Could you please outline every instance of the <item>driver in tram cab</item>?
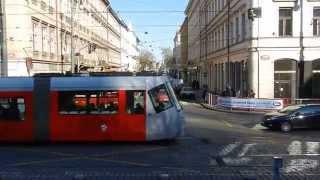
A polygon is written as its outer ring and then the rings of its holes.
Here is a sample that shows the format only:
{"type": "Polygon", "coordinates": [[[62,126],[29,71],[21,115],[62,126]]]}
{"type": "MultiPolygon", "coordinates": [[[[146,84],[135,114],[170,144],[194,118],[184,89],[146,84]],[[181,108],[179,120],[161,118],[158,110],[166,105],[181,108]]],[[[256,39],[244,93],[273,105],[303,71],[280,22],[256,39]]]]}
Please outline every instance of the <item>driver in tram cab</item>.
{"type": "Polygon", "coordinates": [[[5,119],[6,117],[6,108],[4,108],[0,103],[0,119],[5,119]]]}
{"type": "Polygon", "coordinates": [[[165,107],[165,105],[161,98],[161,92],[159,91],[157,92],[156,101],[156,106],[159,111],[162,111],[165,107]]]}
{"type": "Polygon", "coordinates": [[[143,114],[144,113],[144,109],[142,105],[139,103],[137,103],[135,108],[134,111],[136,114],[143,114]]]}
{"type": "Polygon", "coordinates": [[[7,111],[7,119],[10,120],[20,120],[20,112],[18,108],[18,105],[16,101],[13,101],[9,103],[9,109],[7,111]]]}

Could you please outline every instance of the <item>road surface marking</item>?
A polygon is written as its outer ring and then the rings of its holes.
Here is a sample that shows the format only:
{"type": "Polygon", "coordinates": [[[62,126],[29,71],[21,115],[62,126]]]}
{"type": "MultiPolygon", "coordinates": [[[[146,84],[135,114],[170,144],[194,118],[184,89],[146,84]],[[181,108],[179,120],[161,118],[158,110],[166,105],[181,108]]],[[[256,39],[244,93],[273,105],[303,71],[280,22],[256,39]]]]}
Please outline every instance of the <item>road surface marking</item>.
{"type": "Polygon", "coordinates": [[[225,125],[231,128],[234,126],[226,121],[223,121],[225,125]]]}
{"type": "Polygon", "coordinates": [[[135,162],[130,161],[118,160],[113,160],[100,158],[96,158],[86,157],[85,159],[91,160],[102,161],[116,163],[131,165],[137,166],[148,167],[152,166],[152,164],[148,164],[135,162]]]}
{"type": "Polygon", "coordinates": [[[257,145],[256,143],[251,143],[253,144],[245,144],[245,145],[242,150],[238,155],[238,157],[242,157],[245,156],[245,155],[250,149],[251,148],[257,145]]]}
{"type": "Polygon", "coordinates": [[[302,143],[299,141],[293,141],[288,147],[287,149],[290,155],[298,155],[302,154],[302,143]]]}
{"type": "Polygon", "coordinates": [[[304,171],[308,169],[313,169],[319,166],[319,162],[318,160],[306,159],[295,159],[290,161],[289,165],[287,165],[284,169],[284,170],[286,173],[295,172],[300,171],[298,172],[304,171]]]}
{"type": "Polygon", "coordinates": [[[133,153],[139,153],[148,152],[157,151],[165,149],[168,149],[168,147],[158,147],[154,148],[148,148],[128,151],[118,152],[111,153],[97,154],[90,156],[91,157],[100,157],[111,156],[124,154],[133,153]]]}
{"type": "Polygon", "coordinates": [[[320,146],[320,142],[306,142],[307,150],[307,154],[317,154],[319,150],[320,146]]]}
{"type": "Polygon", "coordinates": [[[262,130],[269,129],[263,126],[259,123],[260,124],[257,124],[253,127],[250,129],[257,130],[262,130]]]}
{"type": "Polygon", "coordinates": [[[235,142],[237,143],[227,145],[226,147],[222,149],[219,153],[219,156],[225,156],[229,154],[235,149],[239,146],[240,146],[241,143],[239,142],[235,142]]]}
{"type": "Polygon", "coordinates": [[[76,154],[68,153],[59,152],[53,151],[37,150],[38,149],[21,148],[2,148],[0,149],[5,149],[19,151],[29,152],[38,153],[43,153],[56,155],[63,156],[76,156],[76,154]]]}
{"type": "Polygon", "coordinates": [[[253,154],[249,155],[244,155],[247,157],[273,157],[277,156],[284,157],[299,157],[308,156],[306,157],[320,156],[320,154],[300,154],[296,155],[284,154],[253,154]]]}
{"type": "Polygon", "coordinates": [[[73,158],[68,157],[70,158],[65,158],[55,159],[47,160],[31,161],[16,163],[7,165],[10,167],[25,166],[40,164],[42,164],[56,162],[64,161],[69,160],[76,160],[84,158],[82,157],[71,157],[73,158]]]}

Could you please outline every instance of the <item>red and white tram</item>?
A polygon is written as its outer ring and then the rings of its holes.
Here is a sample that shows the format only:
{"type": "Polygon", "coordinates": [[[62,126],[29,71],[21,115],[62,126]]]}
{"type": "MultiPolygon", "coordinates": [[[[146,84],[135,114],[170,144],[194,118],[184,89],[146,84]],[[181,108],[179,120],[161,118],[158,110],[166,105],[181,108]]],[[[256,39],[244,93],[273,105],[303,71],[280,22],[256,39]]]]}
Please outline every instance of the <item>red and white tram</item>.
{"type": "Polygon", "coordinates": [[[176,98],[168,79],[165,77],[156,76],[146,77],[131,76],[113,77],[44,77],[22,78],[0,78],[0,141],[5,142],[66,142],[71,141],[75,142],[106,141],[148,141],[168,139],[173,139],[184,134],[184,119],[182,109],[176,98]]]}

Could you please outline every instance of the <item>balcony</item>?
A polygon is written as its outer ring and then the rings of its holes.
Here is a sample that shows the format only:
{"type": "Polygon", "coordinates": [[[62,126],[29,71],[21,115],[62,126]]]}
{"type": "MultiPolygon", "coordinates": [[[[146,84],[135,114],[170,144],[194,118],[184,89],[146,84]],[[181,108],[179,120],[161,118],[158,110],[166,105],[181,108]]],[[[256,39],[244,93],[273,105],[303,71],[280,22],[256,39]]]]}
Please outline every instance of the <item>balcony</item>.
{"type": "Polygon", "coordinates": [[[33,56],[35,57],[40,55],[40,52],[36,50],[33,51],[33,56]]]}
{"type": "Polygon", "coordinates": [[[42,52],[42,57],[47,57],[48,55],[48,53],[46,52],[42,52]]]}
{"type": "Polygon", "coordinates": [[[54,59],[55,58],[55,54],[54,53],[50,53],[49,55],[50,59],[54,59]]]}
{"type": "Polygon", "coordinates": [[[54,8],[51,6],[49,6],[49,13],[52,15],[54,12],[54,8]]]}
{"type": "Polygon", "coordinates": [[[38,5],[38,0],[32,0],[32,4],[36,6],[38,5]]]}
{"type": "Polygon", "coordinates": [[[46,2],[42,1],[41,2],[41,8],[44,12],[47,8],[47,6],[46,2]]]}

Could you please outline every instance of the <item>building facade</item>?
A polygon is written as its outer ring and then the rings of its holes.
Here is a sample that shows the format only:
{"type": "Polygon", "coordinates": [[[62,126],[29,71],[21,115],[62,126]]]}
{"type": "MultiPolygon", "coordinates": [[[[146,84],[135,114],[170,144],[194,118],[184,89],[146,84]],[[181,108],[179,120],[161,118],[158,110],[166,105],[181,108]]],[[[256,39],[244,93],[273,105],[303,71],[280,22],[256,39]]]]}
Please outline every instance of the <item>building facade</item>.
{"type": "Polygon", "coordinates": [[[138,61],[137,59],[139,55],[139,45],[140,41],[138,38],[131,25],[127,26],[127,25],[123,23],[121,29],[121,67],[122,71],[125,71],[134,72],[138,71],[138,61]]]}
{"type": "Polygon", "coordinates": [[[194,0],[190,0],[186,9],[185,13],[187,17],[188,21],[188,64],[189,80],[191,81],[200,80],[200,71],[199,73],[200,65],[200,14],[200,2],[202,2],[203,1],[194,0]]]}
{"type": "Polygon", "coordinates": [[[174,46],[173,50],[174,64],[176,66],[170,68],[174,69],[173,70],[173,73],[176,78],[181,78],[182,67],[181,66],[181,35],[180,31],[177,31],[174,39],[174,46]]]}
{"type": "Polygon", "coordinates": [[[120,53],[121,39],[121,22],[117,15],[112,9],[108,0],[78,0],[80,1],[66,0],[6,0],[2,7],[4,14],[2,19],[4,42],[1,65],[1,74],[5,76],[29,76],[38,73],[55,72],[80,71],[84,70],[95,71],[108,71],[120,69],[120,61],[121,57],[120,53]]]}
{"type": "Polygon", "coordinates": [[[320,36],[319,32],[320,2],[313,0],[275,0],[271,1],[261,0],[219,0],[213,1],[208,0],[204,1],[197,1],[199,7],[200,17],[200,51],[189,47],[189,54],[200,52],[201,56],[199,61],[200,67],[200,77],[198,77],[202,84],[208,85],[209,89],[220,94],[228,88],[233,89],[238,95],[246,96],[249,90],[253,90],[258,98],[303,98],[320,97],[320,53],[320,36]]]}
{"type": "Polygon", "coordinates": [[[181,73],[181,77],[184,81],[184,83],[189,84],[191,83],[191,80],[189,79],[188,62],[188,18],[185,18],[185,19],[180,29],[181,39],[181,73]]]}

